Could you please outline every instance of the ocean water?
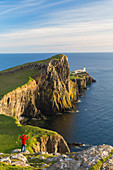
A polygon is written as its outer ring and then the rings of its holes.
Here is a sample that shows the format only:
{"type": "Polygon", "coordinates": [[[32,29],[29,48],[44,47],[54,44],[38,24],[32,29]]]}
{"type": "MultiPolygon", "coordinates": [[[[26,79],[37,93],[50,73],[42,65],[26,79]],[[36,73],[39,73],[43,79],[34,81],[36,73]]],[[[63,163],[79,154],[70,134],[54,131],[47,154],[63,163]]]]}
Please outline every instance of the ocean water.
{"type": "MultiPolygon", "coordinates": [[[[78,112],[67,113],[57,116],[53,117],[47,121],[41,122],[37,122],[37,126],[44,127],[48,129],[55,130],[65,138],[67,142],[82,143],[92,145],[108,144],[113,146],[113,53],[70,53],[66,54],[69,59],[70,70],[81,69],[85,66],[88,72],[91,76],[98,81],[87,88],[90,88],[84,92],[84,97],[80,97],[80,101],[76,106],[78,112]]],[[[50,57],[55,54],[48,54],[0,54],[0,70],[1,70],[28,62],[30,62],[50,57]]]]}

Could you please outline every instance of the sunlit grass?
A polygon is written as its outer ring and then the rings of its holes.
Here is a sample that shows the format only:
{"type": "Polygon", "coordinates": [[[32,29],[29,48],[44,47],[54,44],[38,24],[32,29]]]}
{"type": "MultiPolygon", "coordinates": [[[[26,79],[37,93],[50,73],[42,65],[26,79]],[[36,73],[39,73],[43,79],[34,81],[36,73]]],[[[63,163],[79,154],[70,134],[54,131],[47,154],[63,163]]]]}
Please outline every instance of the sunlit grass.
{"type": "Polygon", "coordinates": [[[26,149],[28,149],[32,154],[33,152],[32,147],[34,143],[38,140],[40,140],[40,137],[44,136],[48,136],[58,134],[55,132],[47,130],[37,127],[35,127],[27,125],[23,126],[19,124],[18,125],[17,119],[9,116],[4,115],[0,115],[0,152],[6,153],[10,153],[13,149],[21,148],[21,142],[20,135],[23,134],[23,133],[28,135],[29,137],[29,139],[27,141],[27,145],[26,149]]]}

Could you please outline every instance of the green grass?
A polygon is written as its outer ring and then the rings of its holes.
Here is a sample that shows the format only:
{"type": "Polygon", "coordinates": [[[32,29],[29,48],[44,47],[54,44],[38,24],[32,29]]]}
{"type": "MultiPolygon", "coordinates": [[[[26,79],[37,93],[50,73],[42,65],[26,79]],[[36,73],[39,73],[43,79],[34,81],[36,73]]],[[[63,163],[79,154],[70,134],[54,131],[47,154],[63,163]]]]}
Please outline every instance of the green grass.
{"type": "Polygon", "coordinates": [[[36,143],[37,139],[40,140],[40,137],[44,136],[48,136],[58,134],[55,132],[47,130],[37,127],[28,126],[28,125],[23,126],[19,124],[18,125],[17,119],[9,116],[4,115],[0,115],[0,152],[6,153],[10,153],[13,149],[20,148],[21,148],[21,142],[20,135],[23,134],[23,133],[28,135],[29,137],[29,139],[27,141],[27,145],[26,149],[27,149],[31,152],[29,153],[33,153],[32,146],[36,143]]]}
{"type": "Polygon", "coordinates": [[[71,76],[70,75],[70,79],[82,79],[82,77],[74,76],[75,75],[71,76]]]}
{"type": "Polygon", "coordinates": [[[86,72],[82,73],[80,73],[74,74],[70,73],[70,79],[76,79],[74,80],[79,79],[83,79],[83,77],[88,75],[88,73],[86,72]]]}
{"type": "Polygon", "coordinates": [[[32,70],[28,71],[22,71],[14,73],[7,75],[0,75],[0,99],[6,94],[9,92],[10,92],[19,87],[25,84],[29,81],[29,77],[33,77],[31,76],[37,73],[36,72],[35,70],[32,70]]]}
{"type": "Polygon", "coordinates": [[[54,60],[58,60],[64,55],[60,54],[55,56],[54,56],[48,59],[34,62],[25,64],[23,65],[17,66],[0,72],[0,75],[0,98],[1,100],[3,96],[9,92],[10,92],[21,86],[25,84],[29,81],[29,77],[33,78],[40,74],[41,74],[42,70],[38,70],[38,71],[34,69],[34,70],[27,69],[15,72],[16,73],[5,74],[1,74],[2,73],[4,73],[14,70],[23,66],[26,66],[33,63],[39,63],[37,64],[46,63],[46,64],[49,63],[51,60],[56,59],[54,60]]]}
{"type": "MultiPolygon", "coordinates": [[[[1,162],[0,163],[0,170],[31,170],[33,168],[29,167],[20,167],[15,165],[11,165],[1,162]]],[[[35,168],[34,167],[34,169],[35,169],[35,168]]]]}

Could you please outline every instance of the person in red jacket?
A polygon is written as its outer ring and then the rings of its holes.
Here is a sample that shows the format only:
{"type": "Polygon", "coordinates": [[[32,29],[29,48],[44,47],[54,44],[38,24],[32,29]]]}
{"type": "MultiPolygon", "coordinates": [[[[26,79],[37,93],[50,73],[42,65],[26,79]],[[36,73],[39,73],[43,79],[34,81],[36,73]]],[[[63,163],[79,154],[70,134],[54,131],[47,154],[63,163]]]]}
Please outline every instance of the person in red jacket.
{"type": "Polygon", "coordinates": [[[24,153],[25,151],[26,145],[26,141],[29,137],[28,136],[23,134],[23,135],[20,136],[21,141],[22,140],[21,153],[23,150],[24,147],[24,153]]]}

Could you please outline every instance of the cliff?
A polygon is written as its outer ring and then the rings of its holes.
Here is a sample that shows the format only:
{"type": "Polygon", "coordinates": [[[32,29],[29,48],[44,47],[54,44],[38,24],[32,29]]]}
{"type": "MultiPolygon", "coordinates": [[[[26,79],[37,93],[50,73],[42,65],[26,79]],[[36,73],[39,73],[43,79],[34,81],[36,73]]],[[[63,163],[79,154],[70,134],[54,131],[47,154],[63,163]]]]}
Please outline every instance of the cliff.
{"type": "Polygon", "coordinates": [[[22,115],[23,115],[30,118],[33,117],[39,118],[43,118],[43,115],[53,114],[57,114],[59,112],[63,112],[67,110],[72,109],[74,106],[74,101],[75,103],[78,99],[79,91],[81,88],[85,89],[88,83],[92,83],[93,79],[87,74],[82,77],[83,78],[77,79],[77,78],[73,80],[72,78],[70,81],[70,73],[69,68],[68,59],[65,55],[61,54],[62,55],[57,55],[48,59],[43,61],[25,64],[21,66],[19,66],[0,72],[0,79],[4,80],[3,85],[3,87],[1,87],[1,92],[2,96],[0,101],[0,114],[5,114],[17,117],[18,118],[22,115]],[[4,83],[5,82],[10,78],[9,82],[7,81],[8,85],[4,83]],[[21,87],[15,88],[17,87],[17,82],[21,84],[18,84],[21,87]],[[2,92],[6,93],[3,97],[2,92]],[[29,81],[28,82],[28,77],[31,77],[29,81]],[[14,88],[10,93],[9,90],[13,89],[14,88]],[[12,89],[12,84],[13,84],[13,88],[12,89]]]}
{"type": "Polygon", "coordinates": [[[66,142],[63,137],[57,134],[54,135],[48,136],[46,136],[40,137],[40,141],[39,139],[36,143],[33,144],[32,148],[35,153],[40,152],[56,153],[63,153],[70,152],[70,150],[66,142]]]}

